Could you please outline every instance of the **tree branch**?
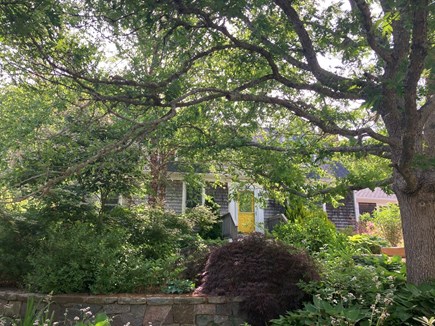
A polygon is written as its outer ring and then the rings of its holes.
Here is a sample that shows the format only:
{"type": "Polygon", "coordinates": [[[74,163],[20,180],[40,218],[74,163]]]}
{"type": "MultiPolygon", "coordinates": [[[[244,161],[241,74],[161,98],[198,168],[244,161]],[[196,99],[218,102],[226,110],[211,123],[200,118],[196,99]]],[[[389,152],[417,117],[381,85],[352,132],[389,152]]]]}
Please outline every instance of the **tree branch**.
{"type": "Polygon", "coordinates": [[[372,21],[370,9],[368,5],[365,0],[350,0],[355,3],[361,15],[362,19],[362,24],[366,34],[367,41],[370,46],[384,61],[388,62],[392,62],[392,57],[391,52],[387,49],[385,44],[380,45],[377,39],[375,32],[375,28],[372,21]]]}
{"type": "Polygon", "coordinates": [[[293,26],[299,38],[299,40],[302,46],[304,55],[309,65],[309,69],[320,82],[326,86],[346,92],[353,84],[352,80],[340,76],[323,69],[318,62],[316,52],[313,46],[312,41],[303,23],[300,19],[298,14],[291,5],[290,0],[275,0],[275,2],[283,11],[293,26]]]}

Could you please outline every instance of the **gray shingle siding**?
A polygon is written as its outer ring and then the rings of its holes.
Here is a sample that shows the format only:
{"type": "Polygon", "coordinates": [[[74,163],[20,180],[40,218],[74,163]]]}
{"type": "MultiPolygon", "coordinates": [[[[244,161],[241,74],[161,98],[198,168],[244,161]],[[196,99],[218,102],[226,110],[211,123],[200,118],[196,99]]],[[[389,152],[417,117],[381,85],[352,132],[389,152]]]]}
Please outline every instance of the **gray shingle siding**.
{"type": "Polygon", "coordinates": [[[172,210],[179,214],[182,212],[182,201],[183,185],[182,181],[171,181],[167,183],[166,190],[166,198],[165,205],[166,209],[172,210]]]}
{"type": "Polygon", "coordinates": [[[329,219],[335,224],[338,229],[341,229],[349,227],[355,227],[356,223],[355,214],[355,206],[354,201],[353,194],[352,192],[347,195],[345,199],[340,202],[345,205],[335,208],[330,204],[326,204],[326,211],[329,219]]]}
{"type": "Polygon", "coordinates": [[[215,187],[210,184],[208,184],[205,188],[205,193],[213,198],[216,203],[220,205],[220,214],[223,215],[227,214],[228,212],[229,199],[228,188],[227,186],[221,186],[215,187]]]}
{"type": "Polygon", "coordinates": [[[264,218],[265,220],[269,218],[273,217],[279,214],[283,214],[284,212],[284,208],[280,205],[278,204],[274,201],[270,199],[267,200],[267,205],[264,209],[264,218]]]}

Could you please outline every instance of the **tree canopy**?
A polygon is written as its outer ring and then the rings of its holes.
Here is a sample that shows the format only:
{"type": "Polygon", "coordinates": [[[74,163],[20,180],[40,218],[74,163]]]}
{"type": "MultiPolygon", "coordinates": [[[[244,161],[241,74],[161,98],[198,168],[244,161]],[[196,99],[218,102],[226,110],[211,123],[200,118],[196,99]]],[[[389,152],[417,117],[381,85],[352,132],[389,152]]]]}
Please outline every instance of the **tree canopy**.
{"type": "MultiPolygon", "coordinates": [[[[296,195],[307,196],[328,193],[332,188],[317,180],[307,183],[306,176],[323,174],[321,166],[335,162],[346,163],[351,168],[356,160],[366,163],[347,178],[338,182],[341,189],[391,184],[398,198],[402,215],[410,281],[416,283],[435,278],[433,239],[435,199],[434,148],[435,142],[433,84],[433,5],[429,1],[383,0],[375,1],[357,0],[330,2],[277,0],[273,2],[260,0],[182,1],[58,1],[54,0],[26,1],[0,1],[0,40],[3,83],[29,88],[43,96],[50,87],[62,88],[66,94],[74,94],[68,109],[78,110],[81,102],[94,107],[114,121],[113,126],[122,126],[118,137],[101,143],[78,162],[72,162],[60,175],[51,175],[36,192],[45,193],[55,185],[105,156],[161,134],[177,139],[195,159],[195,149],[203,149],[201,155],[223,162],[224,158],[234,162],[237,171],[242,170],[275,189],[296,195]],[[385,167],[377,174],[375,166],[385,167]],[[364,177],[361,168],[368,172],[364,177]]],[[[32,118],[33,130],[41,126],[32,118]]]]}

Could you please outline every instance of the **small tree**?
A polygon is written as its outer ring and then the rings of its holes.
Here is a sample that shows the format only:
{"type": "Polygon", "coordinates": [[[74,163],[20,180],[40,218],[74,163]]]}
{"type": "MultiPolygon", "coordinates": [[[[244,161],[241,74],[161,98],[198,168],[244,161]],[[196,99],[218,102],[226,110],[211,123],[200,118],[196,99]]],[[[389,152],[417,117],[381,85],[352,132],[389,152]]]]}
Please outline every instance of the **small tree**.
{"type": "Polygon", "coordinates": [[[387,206],[383,206],[379,207],[374,211],[372,216],[368,213],[361,215],[361,220],[366,222],[370,221],[374,223],[376,229],[375,233],[389,241],[392,246],[396,246],[403,241],[402,228],[399,206],[396,204],[388,204],[387,206]]]}

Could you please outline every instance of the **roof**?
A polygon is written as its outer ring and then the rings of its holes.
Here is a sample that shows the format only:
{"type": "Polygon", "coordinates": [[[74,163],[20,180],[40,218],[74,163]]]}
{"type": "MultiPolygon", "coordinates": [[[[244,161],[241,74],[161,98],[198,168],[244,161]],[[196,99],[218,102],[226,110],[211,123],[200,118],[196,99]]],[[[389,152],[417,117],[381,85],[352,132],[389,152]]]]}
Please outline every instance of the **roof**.
{"type": "Polygon", "coordinates": [[[360,199],[377,199],[390,200],[393,202],[397,202],[397,197],[393,194],[388,194],[384,192],[381,188],[377,187],[372,191],[371,189],[367,188],[360,190],[355,192],[355,196],[357,200],[360,199]]]}

